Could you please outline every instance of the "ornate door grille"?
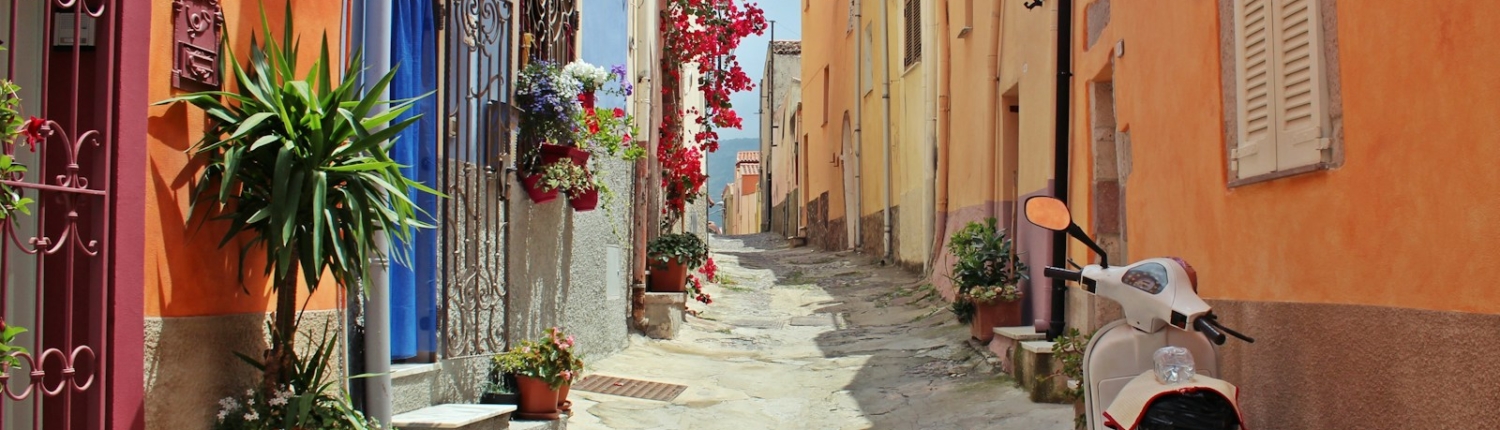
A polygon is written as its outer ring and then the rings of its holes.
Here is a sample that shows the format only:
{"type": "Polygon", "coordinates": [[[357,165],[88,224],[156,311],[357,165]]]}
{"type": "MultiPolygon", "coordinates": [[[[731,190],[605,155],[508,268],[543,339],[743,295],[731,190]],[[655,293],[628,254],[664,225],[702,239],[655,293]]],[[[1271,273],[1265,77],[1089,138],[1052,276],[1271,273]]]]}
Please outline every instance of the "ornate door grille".
{"type": "Polygon", "coordinates": [[[577,58],[577,33],[580,18],[576,0],[521,0],[524,7],[524,16],[521,23],[521,34],[531,36],[528,54],[530,59],[549,61],[562,65],[577,58]]]}
{"type": "Polygon", "coordinates": [[[443,200],[441,240],[444,308],[442,312],[445,356],[451,358],[497,353],[506,347],[505,233],[508,180],[506,175],[515,120],[510,112],[514,64],[513,53],[513,3],[508,0],[455,0],[448,9],[448,34],[443,42],[447,77],[444,90],[443,117],[446,124],[439,155],[439,175],[442,189],[450,198],[443,200]]]}
{"type": "Polygon", "coordinates": [[[2,96],[19,98],[22,118],[37,117],[16,140],[0,147],[30,170],[0,177],[0,183],[33,201],[29,214],[15,213],[0,220],[0,310],[7,322],[31,329],[12,342],[28,348],[28,353],[12,352],[20,365],[0,376],[0,428],[105,428],[106,406],[108,341],[112,288],[105,275],[113,244],[104,242],[109,236],[110,205],[107,199],[116,185],[111,183],[114,137],[107,131],[117,114],[110,84],[120,72],[112,32],[119,13],[116,2],[108,0],[0,0],[0,12],[10,24],[0,34],[5,47],[4,79],[15,82],[21,90],[2,96]]]}

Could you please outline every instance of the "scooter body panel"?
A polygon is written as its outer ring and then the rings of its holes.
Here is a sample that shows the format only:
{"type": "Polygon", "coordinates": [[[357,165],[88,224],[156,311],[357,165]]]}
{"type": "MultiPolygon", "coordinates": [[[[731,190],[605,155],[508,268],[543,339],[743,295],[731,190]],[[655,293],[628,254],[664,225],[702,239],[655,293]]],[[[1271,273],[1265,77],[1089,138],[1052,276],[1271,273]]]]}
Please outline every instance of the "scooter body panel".
{"type": "Polygon", "coordinates": [[[1083,382],[1086,386],[1085,395],[1085,413],[1089,414],[1090,430],[1107,430],[1103,423],[1103,413],[1115,399],[1125,385],[1144,372],[1155,368],[1153,354],[1157,349],[1168,346],[1176,346],[1188,349],[1195,358],[1195,373],[1217,378],[1219,365],[1216,345],[1200,333],[1168,328],[1149,333],[1135,329],[1124,320],[1118,320],[1104,326],[1094,335],[1083,355],[1083,382]]]}

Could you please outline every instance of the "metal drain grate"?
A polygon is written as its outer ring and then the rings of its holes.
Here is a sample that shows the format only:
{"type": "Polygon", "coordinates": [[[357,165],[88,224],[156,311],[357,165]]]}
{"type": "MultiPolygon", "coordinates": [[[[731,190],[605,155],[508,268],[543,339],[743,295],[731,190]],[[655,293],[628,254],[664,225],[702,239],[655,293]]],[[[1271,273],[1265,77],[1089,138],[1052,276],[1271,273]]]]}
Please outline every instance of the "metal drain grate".
{"type": "Polygon", "coordinates": [[[682,393],[687,387],[683,385],[670,384],[598,375],[585,377],[580,383],[571,386],[571,390],[584,391],[596,393],[661,401],[670,401],[682,393]]]}

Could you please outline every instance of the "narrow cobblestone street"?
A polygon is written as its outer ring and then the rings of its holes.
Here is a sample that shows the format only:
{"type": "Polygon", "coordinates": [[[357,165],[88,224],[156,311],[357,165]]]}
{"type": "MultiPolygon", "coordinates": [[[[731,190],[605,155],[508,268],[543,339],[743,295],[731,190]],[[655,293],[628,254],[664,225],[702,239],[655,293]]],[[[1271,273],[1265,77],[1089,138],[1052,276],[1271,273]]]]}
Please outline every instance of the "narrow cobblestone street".
{"type": "Polygon", "coordinates": [[[574,391],[575,414],[568,423],[574,429],[719,428],[846,429],[869,428],[912,429],[996,429],[1061,430],[1071,427],[1071,406],[1031,403],[1022,390],[965,342],[968,329],[956,323],[933,292],[909,272],[870,264],[867,258],[850,253],[826,253],[807,248],[788,249],[781,240],[769,235],[713,238],[712,245],[722,280],[706,289],[714,298],[713,305],[691,304],[693,311],[677,339],[663,341],[634,336],[630,349],[590,365],[589,373],[687,385],[687,390],[669,403],[574,391]]]}

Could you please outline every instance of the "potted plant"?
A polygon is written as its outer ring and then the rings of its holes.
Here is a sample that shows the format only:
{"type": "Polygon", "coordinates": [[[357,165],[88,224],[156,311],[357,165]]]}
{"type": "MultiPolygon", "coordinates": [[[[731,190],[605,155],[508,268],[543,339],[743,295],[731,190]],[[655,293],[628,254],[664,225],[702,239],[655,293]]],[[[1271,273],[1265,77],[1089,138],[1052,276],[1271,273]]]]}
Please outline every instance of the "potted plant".
{"type": "Polygon", "coordinates": [[[570,162],[561,161],[545,165],[540,178],[540,190],[555,193],[561,191],[569,196],[570,202],[574,209],[581,212],[595,209],[598,205],[600,184],[592,174],[583,168],[570,162]]]}
{"type": "Polygon", "coordinates": [[[650,290],[654,292],[684,292],[689,271],[704,264],[708,257],[708,248],[702,239],[693,233],[678,233],[676,234],[663,234],[651,241],[647,250],[651,265],[650,276],[650,290]]]}
{"type": "Polygon", "coordinates": [[[493,357],[494,366],[502,372],[514,374],[519,399],[516,417],[531,420],[554,420],[559,418],[560,406],[571,406],[565,403],[566,396],[560,392],[575,380],[582,368],[582,361],[572,352],[573,338],[562,334],[558,327],[548,329],[547,334],[537,340],[523,340],[506,352],[493,357]]]}
{"type": "Polygon", "coordinates": [[[567,159],[580,166],[586,165],[588,156],[587,152],[561,144],[571,142],[574,126],[573,117],[578,108],[574,102],[582,87],[581,83],[571,75],[564,72],[554,64],[546,61],[535,61],[526,65],[517,77],[515,97],[520,116],[519,135],[522,144],[520,166],[517,173],[529,195],[535,202],[542,203],[555,199],[556,193],[550,193],[539,190],[541,170],[543,166],[567,159]]]}
{"type": "Polygon", "coordinates": [[[1064,377],[1067,381],[1065,394],[1073,403],[1075,414],[1075,429],[1085,429],[1086,423],[1084,396],[1086,385],[1083,381],[1082,367],[1083,355],[1091,340],[1092,334],[1085,335],[1075,328],[1071,328],[1057,338],[1053,346],[1053,354],[1060,361],[1062,365],[1060,370],[1043,378],[1064,377]]]}
{"type": "MultiPolygon", "coordinates": [[[[972,337],[982,342],[988,342],[994,337],[993,328],[1019,325],[1021,314],[1019,299],[1022,295],[1018,284],[1027,278],[1025,264],[1020,261],[1014,250],[1012,242],[1004,230],[997,228],[997,220],[988,217],[983,223],[971,222],[950,237],[948,249],[955,259],[949,276],[958,287],[957,301],[964,301],[973,304],[973,316],[970,322],[972,337]]],[[[962,317],[963,307],[957,306],[952,309],[962,317]]]]}
{"type": "Polygon", "coordinates": [[[504,371],[492,361],[491,368],[485,380],[480,383],[480,404],[493,404],[516,405],[519,397],[516,391],[516,382],[514,376],[504,371]]]}
{"type": "Polygon", "coordinates": [[[280,43],[271,37],[270,23],[262,16],[262,38],[250,45],[249,70],[242,67],[227,40],[223,49],[236,92],[205,91],[168,99],[156,104],[187,102],[205,111],[211,119],[202,138],[190,151],[203,165],[190,200],[192,218],[228,221],[222,245],[236,248],[243,266],[251,249],[264,254],[264,273],[270,277],[275,295],[275,321],[262,390],[268,393],[286,384],[297,362],[294,350],[297,315],[297,291],[302,284],[311,292],[330,274],[338,288],[357,292],[369,287],[368,266],[381,252],[376,239],[383,236],[391,246],[393,260],[406,261],[408,253],[397,244],[411,243],[413,229],[432,227],[418,219],[419,209],[408,196],[411,188],[438,195],[442,194],[404,176],[399,165],[388,154],[395,136],[420,119],[420,114],[392,123],[418,99],[387,101],[381,95],[395,76],[394,68],[379,79],[359,86],[357,78],[364,68],[361,53],[354,53],[343,72],[335,76],[326,34],[315,62],[308,68],[299,67],[292,13],[288,3],[280,43]],[[376,112],[375,107],[390,104],[389,112],[376,112]],[[306,69],[305,81],[293,74],[306,69]]]}
{"type": "MultiPolygon", "coordinates": [[[[338,347],[336,330],[330,330],[331,326],[324,326],[324,338],[309,345],[309,350],[297,358],[289,369],[286,383],[267,389],[247,389],[242,396],[225,397],[218,402],[220,408],[212,428],[218,430],[265,429],[307,429],[364,430],[380,428],[378,421],[367,418],[349,402],[349,394],[342,389],[340,376],[329,372],[338,368],[334,363],[338,359],[336,352],[338,347]]],[[[236,353],[241,359],[262,371],[276,359],[262,362],[240,353],[236,353]]],[[[273,342],[280,340],[273,334],[273,342]]]]}

